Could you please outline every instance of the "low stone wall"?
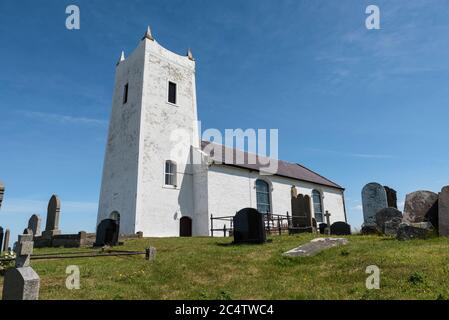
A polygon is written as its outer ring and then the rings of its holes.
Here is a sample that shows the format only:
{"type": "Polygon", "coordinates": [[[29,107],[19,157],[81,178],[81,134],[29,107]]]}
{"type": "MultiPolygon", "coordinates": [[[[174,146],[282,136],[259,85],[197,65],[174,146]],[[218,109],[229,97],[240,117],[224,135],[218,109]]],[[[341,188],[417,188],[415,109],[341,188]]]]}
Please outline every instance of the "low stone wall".
{"type": "Polygon", "coordinates": [[[49,247],[61,247],[72,248],[77,247],[86,246],[93,243],[94,239],[92,241],[92,234],[88,234],[83,231],[76,234],[67,234],[55,235],[50,238],[47,238],[42,236],[34,237],[34,247],[38,248],[49,247]]]}

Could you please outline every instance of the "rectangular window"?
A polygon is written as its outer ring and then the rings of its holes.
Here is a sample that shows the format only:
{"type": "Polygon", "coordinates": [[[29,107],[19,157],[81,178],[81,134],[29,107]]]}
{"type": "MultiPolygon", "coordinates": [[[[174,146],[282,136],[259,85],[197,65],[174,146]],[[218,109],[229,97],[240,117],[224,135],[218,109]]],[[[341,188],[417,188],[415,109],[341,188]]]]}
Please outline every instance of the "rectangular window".
{"type": "Polygon", "coordinates": [[[123,99],[123,104],[126,104],[128,100],[128,87],[129,87],[128,83],[124,86],[123,99]]]}
{"type": "Polygon", "coordinates": [[[176,176],[177,170],[176,165],[174,162],[170,161],[166,161],[165,166],[165,185],[172,186],[176,186],[177,182],[176,181],[176,176]]]}
{"type": "Polygon", "coordinates": [[[176,104],[177,96],[177,86],[175,83],[171,82],[169,82],[168,95],[168,102],[173,103],[171,104],[176,104]]]}

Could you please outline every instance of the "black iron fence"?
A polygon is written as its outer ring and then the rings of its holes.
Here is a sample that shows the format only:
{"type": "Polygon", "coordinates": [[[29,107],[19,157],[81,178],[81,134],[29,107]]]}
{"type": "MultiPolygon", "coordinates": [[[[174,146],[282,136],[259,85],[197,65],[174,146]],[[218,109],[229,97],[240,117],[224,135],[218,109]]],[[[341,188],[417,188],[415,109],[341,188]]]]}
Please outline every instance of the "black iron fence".
{"type": "MultiPolygon", "coordinates": [[[[267,234],[276,234],[280,235],[284,233],[292,233],[293,230],[298,232],[305,231],[309,228],[303,228],[293,227],[292,217],[291,217],[288,212],[284,215],[267,213],[263,214],[264,219],[264,223],[267,234]]],[[[211,214],[210,219],[210,234],[213,238],[216,235],[222,235],[225,237],[229,236],[233,236],[233,216],[229,216],[215,217],[211,214]]]]}

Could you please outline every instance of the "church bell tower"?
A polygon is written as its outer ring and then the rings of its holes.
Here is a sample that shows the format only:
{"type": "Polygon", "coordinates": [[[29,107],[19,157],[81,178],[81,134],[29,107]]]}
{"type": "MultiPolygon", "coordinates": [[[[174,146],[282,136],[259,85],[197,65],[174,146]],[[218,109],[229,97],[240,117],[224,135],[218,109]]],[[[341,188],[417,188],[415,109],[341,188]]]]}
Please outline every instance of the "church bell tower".
{"type": "Polygon", "coordinates": [[[132,234],[141,231],[147,236],[179,236],[181,218],[192,219],[194,215],[193,190],[193,175],[189,160],[192,150],[199,147],[195,77],[195,61],[189,48],[187,55],[179,55],[164,48],[156,42],[149,27],[134,52],[126,58],[124,52],[117,63],[112,107],[105,155],[97,221],[97,226],[102,220],[111,218],[120,220],[120,234],[132,234]]]}

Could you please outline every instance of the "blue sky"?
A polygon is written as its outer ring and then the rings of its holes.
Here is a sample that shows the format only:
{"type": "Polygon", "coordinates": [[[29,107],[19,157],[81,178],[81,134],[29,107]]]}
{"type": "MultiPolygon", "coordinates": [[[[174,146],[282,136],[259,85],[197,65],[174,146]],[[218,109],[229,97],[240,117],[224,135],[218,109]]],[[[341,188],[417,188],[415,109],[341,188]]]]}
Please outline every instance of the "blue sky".
{"type": "Polygon", "coordinates": [[[94,231],[116,62],[122,49],[129,53],[134,49],[149,23],[158,42],[172,51],[184,54],[190,46],[197,61],[198,109],[203,128],[279,128],[279,158],[301,163],[346,187],[346,200],[349,222],[358,228],[362,221],[360,190],[365,184],[374,180],[395,188],[402,204],[406,193],[421,189],[438,191],[449,182],[449,150],[448,146],[449,100],[449,2],[440,0],[388,1],[341,0],[244,1],[168,0],[164,1],[110,0],[80,1],[21,1],[1,0],[0,7],[0,178],[6,185],[6,194],[0,213],[0,225],[11,229],[15,241],[17,232],[23,231],[31,214],[40,214],[45,225],[47,200],[56,192],[62,199],[61,227],[64,232],[94,231]],[[81,12],[81,29],[69,31],[65,27],[65,8],[71,4],[79,5],[81,12]],[[381,12],[381,30],[367,30],[365,9],[370,4],[379,5],[381,12]]]}

